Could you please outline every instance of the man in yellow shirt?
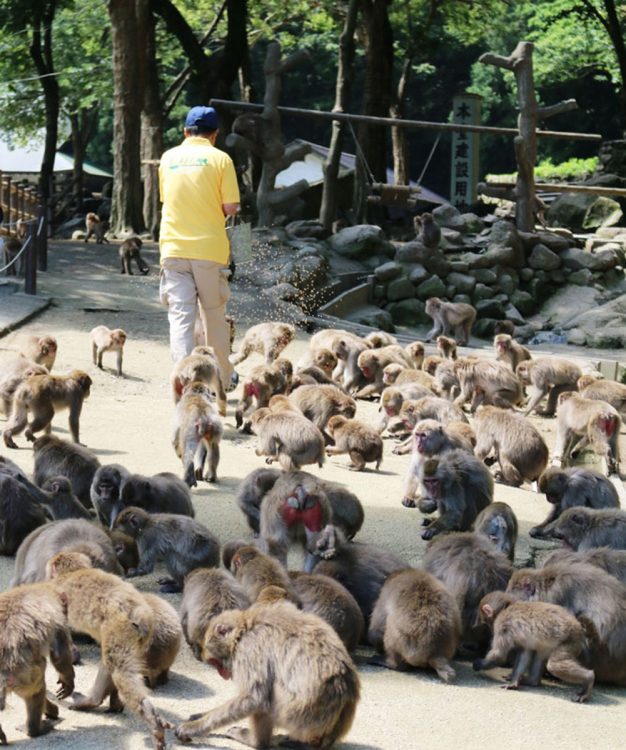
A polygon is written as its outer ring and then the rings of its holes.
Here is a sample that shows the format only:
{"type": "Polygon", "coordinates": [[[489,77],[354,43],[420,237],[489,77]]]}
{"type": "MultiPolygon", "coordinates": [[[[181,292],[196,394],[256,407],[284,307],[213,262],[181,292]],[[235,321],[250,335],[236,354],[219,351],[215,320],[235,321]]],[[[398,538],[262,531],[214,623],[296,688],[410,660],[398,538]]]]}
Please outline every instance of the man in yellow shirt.
{"type": "Polygon", "coordinates": [[[233,371],[228,359],[230,348],[230,330],[225,318],[225,308],[230,295],[228,280],[229,245],[225,227],[225,217],[238,213],[240,197],[233,163],[228,155],[215,147],[219,121],[213,107],[195,106],[189,112],[185,122],[183,143],[162,154],[159,169],[160,195],[163,203],[160,237],[161,270],[160,299],[168,308],[171,356],[175,363],[191,353],[194,346],[194,328],[198,304],[206,335],[206,343],[215,349],[224,386],[228,387],[233,371]]]}

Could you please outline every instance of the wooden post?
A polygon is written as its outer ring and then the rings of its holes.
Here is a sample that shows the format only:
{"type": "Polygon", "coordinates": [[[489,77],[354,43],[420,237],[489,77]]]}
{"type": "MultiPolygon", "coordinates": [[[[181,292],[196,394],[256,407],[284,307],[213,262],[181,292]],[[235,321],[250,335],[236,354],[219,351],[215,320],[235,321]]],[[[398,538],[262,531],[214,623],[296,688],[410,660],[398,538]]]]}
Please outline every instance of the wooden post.
{"type": "Polygon", "coordinates": [[[47,253],[48,241],[47,226],[45,206],[40,204],[37,207],[34,220],[36,224],[36,239],[37,247],[36,251],[38,271],[47,271],[47,253]]]}
{"type": "Polygon", "coordinates": [[[8,174],[5,179],[6,180],[5,184],[6,188],[4,192],[6,203],[5,219],[5,223],[7,227],[7,233],[10,236],[11,231],[10,226],[12,217],[11,214],[11,178],[8,174]]]}
{"type": "Polygon", "coordinates": [[[27,240],[29,243],[25,253],[25,264],[24,271],[25,281],[24,290],[26,294],[36,295],[37,289],[37,275],[36,252],[36,223],[33,222],[28,224],[28,235],[27,240]]]}

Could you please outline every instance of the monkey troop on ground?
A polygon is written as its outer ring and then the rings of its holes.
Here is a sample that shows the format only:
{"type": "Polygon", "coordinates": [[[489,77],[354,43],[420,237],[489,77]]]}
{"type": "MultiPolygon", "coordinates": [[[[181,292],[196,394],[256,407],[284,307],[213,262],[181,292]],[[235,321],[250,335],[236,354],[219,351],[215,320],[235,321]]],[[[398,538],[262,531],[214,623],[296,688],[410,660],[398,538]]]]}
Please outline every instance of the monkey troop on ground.
{"type": "MultiPolygon", "coordinates": [[[[214,350],[201,343],[171,371],[173,450],[182,464],[177,473],[135,474],[119,464],[103,464],[79,439],[79,417],[94,382],[86,370],[51,375],[58,347],[54,336],[28,337],[14,357],[0,365],[0,403],[5,414],[4,443],[11,450],[22,432],[34,447],[33,479],[7,457],[0,457],[0,554],[16,556],[12,588],[0,595],[0,711],[11,691],[26,702],[27,733],[33,738],[50,730],[60,708],[46,697],[45,669],[48,656],[59,676],[58,698],[81,712],[98,708],[108,697],[110,711],[129,709],[145,721],[155,749],[165,748],[169,729],[185,743],[248,717],[250,726],[227,729],[229,737],[258,748],[271,745],[274,727],[286,728],[292,741],[327,749],[349,732],[362,690],[351,652],[366,645],[375,650],[368,663],[396,670],[426,668],[447,683],[458,679],[453,661],[471,654],[475,671],[512,665],[508,689],[540,684],[546,674],[579,688],[574,701],[589,701],[596,681],[626,685],[626,509],[621,511],[615,476],[619,470],[619,431],[626,412],[626,386],[601,379],[567,359],[536,355],[514,339],[514,329],[503,325],[494,338],[494,357],[464,353],[476,314],[473,307],[430,298],[425,305],[435,324],[425,341],[403,346],[389,333],[375,332],[363,337],[349,330],[325,329],[310,337],[308,351],[294,363],[287,350],[296,333],[290,323],[262,322],[248,329],[231,361],[238,364],[251,356],[232,416],[237,430],[253,434],[260,466],[240,479],[235,501],[242,512],[242,537],[222,542],[196,518],[191,489],[203,481],[216,482],[229,405],[214,350]],[[430,541],[419,569],[392,551],[356,540],[366,515],[360,499],[346,486],[322,478],[327,458],[354,471],[377,472],[392,440],[394,454],[407,456],[404,477],[389,478],[402,507],[421,511],[421,538],[430,541]],[[166,682],[184,638],[196,658],[236,683],[236,697],[175,727],[156,710],[149,693],[166,682]],[[530,536],[564,543],[539,568],[513,569],[519,522],[507,503],[493,501],[497,482],[542,493],[551,509],[544,522],[530,529],[530,536]],[[101,664],[88,696],[74,692],[77,662],[71,633],[88,634],[101,648],[101,664]],[[162,564],[169,575],[158,579],[160,593],[183,592],[179,615],[163,597],[140,592],[128,579],[146,575],[162,564]],[[68,408],[72,443],[50,434],[57,409],[68,408]],[[556,417],[556,439],[551,451],[541,421],[530,413],[556,417]],[[303,546],[303,570],[287,569],[291,546],[303,546]],[[601,471],[575,464],[585,449],[596,455],[601,471]],[[362,402],[375,398],[380,415],[371,423],[362,402]],[[316,475],[302,469],[317,464],[316,475]]],[[[101,325],[89,332],[94,367],[103,368],[103,353],[115,352],[119,377],[127,333],[101,325]]],[[[122,272],[131,273],[131,260],[147,273],[134,238],[121,247],[122,272]]],[[[420,225],[422,243],[434,248],[441,239],[426,213],[420,225]]],[[[103,223],[93,213],[87,216],[88,236],[104,242],[103,223]]],[[[8,740],[0,726],[0,745],[8,740]]]]}

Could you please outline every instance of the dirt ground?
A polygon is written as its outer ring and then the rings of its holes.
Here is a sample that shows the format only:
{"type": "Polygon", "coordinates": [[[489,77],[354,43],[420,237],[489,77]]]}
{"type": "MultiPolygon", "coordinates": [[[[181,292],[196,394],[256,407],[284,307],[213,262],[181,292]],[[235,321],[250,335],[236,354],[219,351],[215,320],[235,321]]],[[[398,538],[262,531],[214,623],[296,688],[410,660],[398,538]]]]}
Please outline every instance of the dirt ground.
{"type": "MultiPolygon", "coordinates": [[[[153,270],[148,277],[120,276],[114,247],[65,242],[51,245],[48,273],[39,276],[40,292],[53,296],[53,305],[42,315],[0,341],[0,362],[13,356],[21,335],[33,333],[54,333],[60,345],[55,371],[83,368],[95,381],[81,420],[81,439],[104,463],[119,462],[134,472],[182,471],[170,443],[173,408],[167,380],[170,369],[166,312],[158,304],[157,248],[147,247],[145,254],[153,270]],[[128,335],[122,379],[114,375],[114,357],[105,355],[103,372],[91,365],[89,330],[99,324],[126,329],[128,335]]],[[[526,688],[517,692],[501,690],[504,669],[475,676],[469,662],[456,662],[457,684],[445,685],[429,672],[398,673],[361,664],[362,696],[352,730],[341,747],[357,750],[431,748],[536,748],[623,748],[626,716],[626,690],[598,685],[588,706],[572,703],[573,687],[546,680],[540,688],[526,688]]],[[[388,441],[381,471],[349,472],[345,455],[329,459],[323,469],[306,467],[327,479],[344,482],[361,498],[366,510],[365,524],[357,539],[388,547],[412,565],[418,565],[426,545],[420,538],[420,514],[400,506],[403,475],[409,457],[392,455],[388,441]]],[[[102,711],[86,714],[69,711],[69,701],[61,701],[61,720],[51,735],[31,741],[18,728],[26,718],[22,701],[11,695],[0,721],[10,742],[25,748],[142,748],[151,746],[142,722],[130,714],[110,715],[102,711]]],[[[263,461],[254,454],[255,439],[236,432],[233,413],[240,389],[230,394],[217,485],[203,483],[192,491],[197,517],[222,540],[249,535],[246,523],[233,498],[240,480],[263,461]]],[[[221,703],[233,694],[232,683],[223,682],[215,670],[195,661],[185,644],[176,662],[168,685],[155,691],[154,703],[174,723],[221,703]]],[[[547,502],[529,488],[513,489],[496,484],[495,499],[509,502],[521,522],[516,564],[522,566],[530,557],[528,529],[547,515],[547,502]]],[[[259,302],[258,292],[234,285],[231,310],[237,321],[239,338],[247,325],[267,318],[267,308],[259,302]]],[[[76,690],[86,693],[95,674],[98,649],[81,643],[84,664],[77,668],[76,690]]],[[[32,451],[22,435],[18,437],[19,451],[2,451],[28,472],[32,471],[32,451]]],[[[295,362],[306,347],[308,336],[302,331],[284,353],[295,362]]],[[[12,574],[13,558],[0,558],[0,589],[7,589],[12,574]]],[[[196,746],[221,748],[242,747],[215,734],[196,746]]],[[[358,416],[372,423],[376,418],[376,405],[359,401],[358,416]]],[[[535,419],[551,448],[554,444],[554,421],[535,419]]],[[[142,591],[155,591],[157,574],[134,581],[142,591]]],[[[54,433],[67,439],[67,421],[62,414],[54,420],[54,433]]],[[[237,368],[243,373],[260,360],[255,355],[237,368]]],[[[54,672],[48,671],[48,686],[54,688],[54,672]]],[[[164,595],[176,607],[181,597],[164,595]]],[[[289,563],[296,567],[300,560],[295,554],[289,563]]]]}

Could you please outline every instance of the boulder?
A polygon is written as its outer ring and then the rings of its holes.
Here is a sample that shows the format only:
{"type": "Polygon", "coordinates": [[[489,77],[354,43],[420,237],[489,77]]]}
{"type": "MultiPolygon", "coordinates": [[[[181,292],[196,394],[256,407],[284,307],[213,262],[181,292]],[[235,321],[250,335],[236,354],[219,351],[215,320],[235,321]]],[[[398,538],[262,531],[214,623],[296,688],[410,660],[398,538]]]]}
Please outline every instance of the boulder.
{"type": "Polygon", "coordinates": [[[481,283],[477,283],[474,290],[472,297],[475,303],[481,300],[490,299],[495,296],[495,292],[493,288],[481,283]]]}
{"type": "Polygon", "coordinates": [[[620,261],[619,255],[613,248],[604,246],[606,248],[594,253],[588,252],[579,248],[569,248],[563,252],[560,256],[564,266],[573,270],[588,269],[591,271],[606,271],[618,265],[620,261]]]}
{"type": "Polygon", "coordinates": [[[495,330],[495,326],[498,321],[493,318],[481,318],[476,320],[472,329],[472,334],[476,337],[489,340],[494,338],[495,330]]]}
{"type": "Polygon", "coordinates": [[[441,235],[443,240],[450,245],[458,245],[462,244],[463,240],[462,234],[457,230],[446,227],[441,227],[441,235]]]}
{"type": "Polygon", "coordinates": [[[545,245],[539,243],[533,247],[528,260],[528,265],[533,269],[538,269],[548,271],[556,270],[561,264],[561,260],[559,256],[545,245]]]}
{"type": "Polygon", "coordinates": [[[422,265],[417,264],[411,271],[409,277],[410,281],[415,285],[419,284],[426,280],[430,275],[426,268],[422,265]]]}
{"type": "Polygon", "coordinates": [[[379,252],[386,255],[389,250],[389,245],[381,228],[375,225],[363,224],[344,228],[328,239],[328,243],[332,250],[345,257],[354,258],[367,256],[379,252]]]}
{"type": "Polygon", "coordinates": [[[415,240],[410,242],[405,243],[397,248],[395,254],[395,260],[398,262],[413,263],[423,263],[424,260],[432,251],[428,249],[419,241],[415,240]]]}
{"type": "Polygon", "coordinates": [[[523,316],[527,316],[532,314],[538,306],[538,301],[535,300],[532,295],[527,292],[520,290],[516,290],[511,296],[511,304],[515,306],[523,316]]]}
{"type": "Polygon", "coordinates": [[[612,226],[618,223],[623,215],[619,203],[605,196],[601,196],[585,193],[562,193],[550,206],[547,213],[547,220],[551,225],[560,226],[566,226],[575,230],[593,229],[604,226],[612,226]]]}
{"type": "Polygon", "coordinates": [[[470,296],[465,294],[455,294],[452,301],[456,303],[472,304],[472,301],[470,296]]]}
{"type": "Polygon", "coordinates": [[[274,299],[282,300],[287,302],[298,303],[301,301],[302,292],[290,283],[281,283],[274,286],[264,289],[262,293],[274,299]]]}
{"type": "Polygon", "coordinates": [[[579,286],[589,286],[593,280],[593,273],[588,269],[584,268],[573,272],[569,275],[568,279],[568,283],[573,284],[579,286]]]}
{"type": "Polygon", "coordinates": [[[424,258],[423,264],[430,273],[444,278],[450,271],[450,262],[444,258],[440,252],[433,252],[424,258]]]}
{"type": "Polygon", "coordinates": [[[483,299],[475,302],[475,306],[477,311],[477,316],[480,318],[493,318],[499,320],[505,319],[505,307],[500,300],[488,299],[483,299]]]}
{"type": "Polygon", "coordinates": [[[396,301],[413,297],[415,296],[415,288],[408,278],[397,278],[390,281],[387,285],[386,295],[388,300],[392,301],[396,301]]]}
{"type": "Polygon", "coordinates": [[[285,230],[289,236],[297,238],[308,238],[325,239],[331,234],[319,221],[313,220],[299,220],[291,222],[285,226],[285,230]]]}
{"type": "Polygon", "coordinates": [[[60,225],[55,229],[54,234],[55,238],[69,239],[73,237],[73,232],[78,229],[85,231],[85,217],[75,217],[60,225]]]}
{"type": "Polygon", "coordinates": [[[461,218],[464,224],[466,232],[474,234],[478,234],[484,229],[485,225],[484,221],[474,213],[469,212],[461,214],[461,218]]]}
{"type": "Polygon", "coordinates": [[[417,297],[423,300],[426,300],[432,297],[440,297],[446,294],[446,286],[442,280],[434,275],[428,279],[421,283],[417,288],[417,297]]]}
{"type": "MultiPolygon", "coordinates": [[[[457,261],[451,260],[450,263],[450,271],[460,273],[466,274],[469,270],[469,264],[465,262],[461,261],[457,261]]],[[[476,278],[474,274],[472,275],[476,278]]]]}
{"type": "Polygon", "coordinates": [[[519,274],[521,281],[526,282],[530,281],[534,277],[534,273],[533,269],[527,268],[523,268],[519,270],[519,274]]]}
{"type": "Polygon", "coordinates": [[[391,333],[395,331],[392,318],[388,311],[380,309],[373,309],[358,313],[350,317],[354,322],[391,333]]]}
{"type": "Polygon", "coordinates": [[[488,285],[492,285],[496,283],[497,279],[497,275],[495,271],[487,268],[477,268],[471,271],[471,275],[475,278],[477,282],[488,285]]]}
{"type": "Polygon", "coordinates": [[[459,293],[471,295],[476,285],[476,279],[472,276],[467,274],[459,273],[452,271],[448,275],[446,280],[448,284],[452,285],[456,288],[456,292],[459,293]]]}
{"type": "Polygon", "coordinates": [[[527,322],[525,318],[520,312],[514,304],[510,303],[505,307],[505,317],[516,325],[523,325],[527,322]]]}
{"type": "Polygon", "coordinates": [[[403,269],[399,264],[393,261],[390,261],[377,267],[374,272],[376,280],[380,282],[385,282],[396,278],[402,274],[403,269]]]}
{"type": "Polygon", "coordinates": [[[537,234],[538,242],[544,245],[554,252],[559,253],[576,243],[574,239],[570,239],[555,232],[541,231],[537,234]]]}
{"type": "Polygon", "coordinates": [[[432,212],[433,218],[440,227],[446,227],[452,229],[461,230],[465,228],[465,223],[461,216],[461,213],[453,206],[449,204],[445,204],[436,207],[432,212]]]}
{"type": "Polygon", "coordinates": [[[494,223],[491,230],[487,252],[481,256],[483,260],[477,267],[493,267],[499,265],[509,265],[520,269],[524,264],[525,259],[524,246],[515,226],[512,222],[501,220],[494,223]]]}
{"type": "Polygon", "coordinates": [[[507,295],[511,295],[518,287],[518,282],[516,278],[509,274],[504,273],[499,276],[497,285],[501,292],[507,295]]]}
{"type": "Polygon", "coordinates": [[[415,298],[411,298],[387,305],[386,311],[390,313],[394,324],[406,326],[416,326],[425,324],[429,324],[432,322],[429,316],[425,312],[425,306],[423,302],[415,298]]]}

